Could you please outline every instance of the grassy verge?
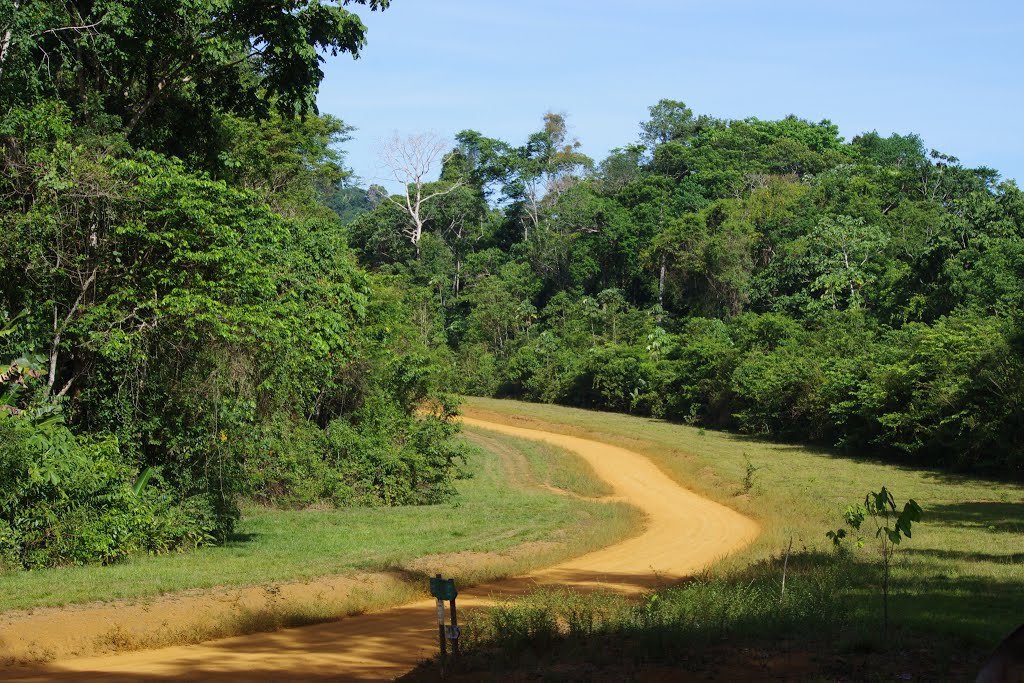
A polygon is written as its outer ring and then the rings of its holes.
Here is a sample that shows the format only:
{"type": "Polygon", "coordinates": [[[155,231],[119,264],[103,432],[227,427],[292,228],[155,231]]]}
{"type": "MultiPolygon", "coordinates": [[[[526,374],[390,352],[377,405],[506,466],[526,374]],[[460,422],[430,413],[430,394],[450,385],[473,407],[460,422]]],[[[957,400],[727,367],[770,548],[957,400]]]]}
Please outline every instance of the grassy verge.
{"type": "MultiPolygon", "coordinates": [[[[840,526],[840,512],[848,503],[862,501],[866,492],[887,485],[900,503],[913,497],[924,507],[925,518],[897,553],[894,569],[893,623],[908,633],[936,633],[970,643],[991,645],[1017,625],[1024,610],[1024,489],[1019,484],[909,468],[866,459],[854,459],[813,448],[780,444],[650,419],[545,405],[471,398],[464,405],[466,412],[521,426],[530,426],[609,442],[649,455],[665,472],[688,487],[757,519],[764,531],[757,542],[716,569],[717,577],[742,577],[755,567],[764,580],[781,578],[782,555],[792,537],[794,552],[805,558],[817,558],[825,565],[834,564],[824,531],[840,526]],[[746,486],[749,461],[755,469],[746,486]]],[[[844,583],[834,586],[841,593],[846,620],[872,630],[881,617],[873,527],[863,549],[853,551],[845,560],[844,583]]]]}
{"type": "MultiPolygon", "coordinates": [[[[134,557],[123,563],[105,567],[81,567],[0,574],[0,611],[123,599],[137,599],[189,589],[244,586],[303,580],[349,572],[391,570],[415,577],[420,565],[445,569],[456,554],[462,561],[454,573],[461,581],[472,582],[504,576],[569,557],[609,543],[628,534],[637,519],[635,511],[620,504],[580,500],[536,487],[546,482],[589,496],[602,486],[574,455],[549,447],[537,448],[532,442],[472,433],[464,480],[458,482],[458,495],[449,503],[431,506],[287,511],[248,507],[233,537],[226,545],[181,555],[134,557]],[[520,468],[516,486],[507,485],[510,469],[520,468]]],[[[400,601],[408,592],[397,591],[392,602],[400,601]]]]}
{"type": "MultiPolygon", "coordinates": [[[[753,566],[741,574],[700,577],[678,587],[662,590],[638,602],[615,594],[578,594],[556,590],[541,591],[472,615],[464,631],[463,657],[449,667],[446,681],[620,680],[737,681],[792,680],[970,680],[987,650],[951,637],[936,637],[904,632],[893,634],[886,648],[850,626],[847,605],[840,592],[855,582],[856,567],[825,562],[811,554],[795,556],[784,600],[774,573],[763,566],[753,566]]],[[[399,680],[408,683],[440,680],[437,664],[429,661],[399,680]]]]}
{"type": "MultiPolygon", "coordinates": [[[[173,619],[164,619],[160,627],[139,629],[135,623],[129,628],[118,622],[93,637],[91,643],[70,654],[77,656],[152,649],[176,645],[196,644],[222,638],[268,632],[328,622],[385,608],[422,597],[422,587],[396,577],[387,578],[336,596],[327,585],[318,593],[299,596],[282,596],[275,593],[279,586],[272,584],[263,587],[267,598],[259,605],[233,604],[229,612],[219,612],[213,617],[180,622],[173,619]]],[[[0,657],[0,663],[8,665],[50,661],[68,653],[51,648],[51,653],[29,653],[7,658],[0,657]]]]}

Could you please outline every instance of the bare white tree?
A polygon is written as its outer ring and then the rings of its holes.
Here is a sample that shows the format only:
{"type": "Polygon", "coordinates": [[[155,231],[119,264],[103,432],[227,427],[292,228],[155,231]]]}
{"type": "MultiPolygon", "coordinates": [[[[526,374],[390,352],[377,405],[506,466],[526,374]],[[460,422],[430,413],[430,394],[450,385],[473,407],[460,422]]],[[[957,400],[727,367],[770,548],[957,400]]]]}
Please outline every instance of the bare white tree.
{"type": "MultiPolygon", "coordinates": [[[[11,27],[8,27],[0,40],[0,74],[2,74],[4,64],[7,58],[7,54],[11,44],[13,32],[11,27]]],[[[19,8],[20,0],[14,0],[13,5],[13,9],[15,16],[19,8]]],[[[12,26],[15,21],[15,17],[13,15],[11,20],[12,26]]]]}
{"type": "MultiPolygon", "coordinates": [[[[13,27],[16,23],[21,0],[15,0],[11,3],[12,11],[11,23],[0,38],[0,75],[2,75],[4,66],[14,39],[13,27]]],[[[80,34],[86,33],[97,34],[96,28],[102,23],[102,19],[90,23],[82,23],[78,25],[72,25],[42,30],[31,35],[30,38],[35,38],[48,34],[55,34],[70,31],[80,34]]],[[[40,50],[45,58],[49,59],[48,53],[37,45],[36,49],[40,50]]],[[[76,12],[81,20],[81,15],[76,12]]]]}
{"type": "Polygon", "coordinates": [[[396,132],[381,144],[380,158],[395,180],[404,186],[404,196],[400,200],[387,194],[387,199],[402,209],[410,220],[402,232],[415,246],[419,254],[419,242],[426,222],[424,211],[426,204],[433,199],[450,193],[462,185],[462,180],[427,190],[427,186],[434,167],[443,161],[452,147],[448,140],[434,133],[421,133],[402,136],[396,132]]]}

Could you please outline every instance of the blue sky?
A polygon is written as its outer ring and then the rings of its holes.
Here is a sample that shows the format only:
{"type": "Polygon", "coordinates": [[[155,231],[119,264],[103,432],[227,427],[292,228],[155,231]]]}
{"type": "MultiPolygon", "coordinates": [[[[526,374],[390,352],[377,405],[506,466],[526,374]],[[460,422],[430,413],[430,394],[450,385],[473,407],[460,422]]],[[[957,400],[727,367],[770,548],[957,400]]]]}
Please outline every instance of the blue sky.
{"type": "Polygon", "coordinates": [[[848,139],[863,131],[919,133],[928,147],[959,157],[964,164],[993,166],[1007,178],[1024,179],[1024,1],[864,0],[859,2],[743,0],[648,0],[640,4],[605,0],[393,0],[390,10],[377,14],[353,4],[369,28],[368,43],[361,59],[329,58],[318,102],[321,112],[335,114],[358,129],[346,147],[349,165],[368,183],[385,175],[376,156],[379,142],[393,133],[432,131],[448,137],[467,127],[518,145],[541,126],[542,115],[548,110],[567,113],[572,132],[583,144],[583,151],[599,161],[611,149],[634,141],[649,106],[663,97],[685,101],[695,112],[725,118],[778,118],[791,113],[810,120],[831,119],[848,139]]]}

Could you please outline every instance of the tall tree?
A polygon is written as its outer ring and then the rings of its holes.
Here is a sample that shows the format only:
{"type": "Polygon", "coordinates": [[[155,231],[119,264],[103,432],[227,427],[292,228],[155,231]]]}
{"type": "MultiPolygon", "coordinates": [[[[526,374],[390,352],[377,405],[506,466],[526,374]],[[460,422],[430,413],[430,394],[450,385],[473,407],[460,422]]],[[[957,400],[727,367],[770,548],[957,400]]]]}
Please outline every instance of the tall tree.
{"type": "Polygon", "coordinates": [[[663,99],[649,107],[649,119],[640,124],[641,131],[640,140],[652,150],[659,145],[675,141],[684,141],[698,132],[701,121],[694,117],[693,110],[683,102],[669,99],[663,99]]]}
{"type": "Polygon", "coordinates": [[[451,147],[446,139],[431,133],[420,133],[403,136],[396,133],[384,142],[380,150],[381,159],[396,181],[404,187],[404,193],[399,200],[389,194],[386,199],[402,210],[408,221],[401,231],[419,251],[419,245],[427,219],[426,209],[429,203],[454,191],[464,183],[461,179],[431,183],[429,179],[435,169],[443,164],[444,159],[451,147]]]}
{"type": "Polygon", "coordinates": [[[178,153],[192,148],[206,137],[214,112],[225,111],[248,115],[267,112],[270,105],[289,115],[316,111],[315,98],[323,73],[320,67],[325,54],[349,53],[357,58],[365,43],[366,28],[357,15],[344,8],[352,4],[368,5],[372,10],[386,10],[391,0],[342,0],[328,3],[317,0],[170,0],[156,4],[119,0],[51,0],[5,3],[0,15],[0,103],[21,105],[40,97],[57,97],[72,106],[80,122],[113,114],[134,139],[178,153]]]}

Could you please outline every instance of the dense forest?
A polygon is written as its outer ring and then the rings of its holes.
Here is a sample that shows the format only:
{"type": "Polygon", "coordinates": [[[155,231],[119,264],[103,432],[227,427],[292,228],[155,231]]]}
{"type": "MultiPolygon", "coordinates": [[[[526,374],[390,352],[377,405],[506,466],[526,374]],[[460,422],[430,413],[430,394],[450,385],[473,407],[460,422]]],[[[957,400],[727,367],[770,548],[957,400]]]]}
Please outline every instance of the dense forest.
{"type": "MultiPolygon", "coordinates": [[[[340,120],[314,113],[323,52],[358,54],[364,43],[364,24],[344,7],[292,1],[268,8],[241,1],[168,2],[152,13],[145,2],[4,2],[0,16],[0,104],[0,569],[114,561],[132,552],[182,549],[215,542],[229,534],[243,498],[278,505],[423,503],[444,499],[453,481],[452,403],[433,389],[428,356],[407,306],[393,287],[360,269],[345,241],[340,220],[322,199],[347,176],[338,147],[350,131],[340,120]],[[428,397],[435,397],[433,414],[415,414],[428,397]]],[[[373,10],[386,8],[386,0],[356,0],[373,10]]]]}
{"type": "Polygon", "coordinates": [[[430,143],[421,136],[393,141],[396,176],[410,182],[407,195],[389,198],[377,187],[366,194],[377,206],[350,223],[349,239],[368,268],[392,278],[417,316],[418,332],[455,391],[650,415],[704,426],[838,447],[851,454],[983,472],[1020,475],[1024,462],[1024,308],[1024,195],[989,168],[964,168],[954,157],[926,148],[918,135],[864,133],[847,142],[830,121],[725,119],[695,114],[681,101],[663,100],[650,107],[637,139],[597,163],[581,154],[562,114],[548,113],[537,131],[519,146],[469,130],[460,133],[436,183],[421,183],[416,161],[430,158],[430,143]]]}
{"type": "Polygon", "coordinates": [[[342,146],[353,130],[314,106],[325,54],[360,55],[366,28],[348,5],[384,11],[388,0],[296,1],[257,6],[240,0],[168,0],[157,11],[127,0],[4,3],[0,14],[0,570],[114,561],[133,553],[192,548],[227,538],[244,499],[274,505],[387,505],[438,502],[451,493],[458,457],[453,393],[502,396],[613,410],[842,448],[852,454],[1019,476],[1024,466],[1024,318],[1024,197],[990,168],[970,169],[911,135],[862,134],[847,142],[830,122],[713,119],[670,99],[654,104],[636,139],[598,163],[582,154],[562,114],[549,113],[519,146],[468,129],[449,142],[428,135],[397,137],[382,150],[405,194],[362,188],[346,167],[342,146]]]}

